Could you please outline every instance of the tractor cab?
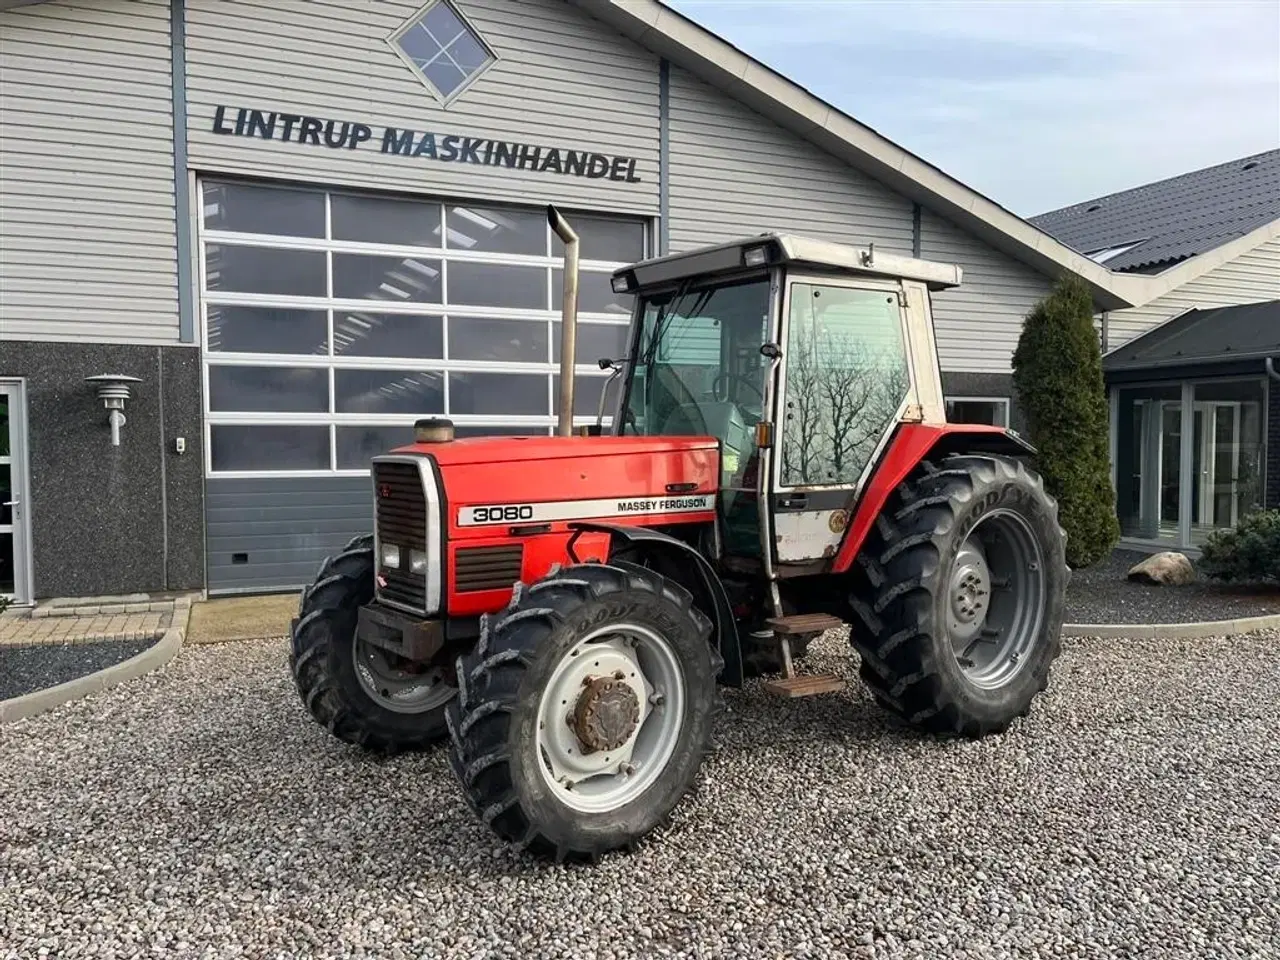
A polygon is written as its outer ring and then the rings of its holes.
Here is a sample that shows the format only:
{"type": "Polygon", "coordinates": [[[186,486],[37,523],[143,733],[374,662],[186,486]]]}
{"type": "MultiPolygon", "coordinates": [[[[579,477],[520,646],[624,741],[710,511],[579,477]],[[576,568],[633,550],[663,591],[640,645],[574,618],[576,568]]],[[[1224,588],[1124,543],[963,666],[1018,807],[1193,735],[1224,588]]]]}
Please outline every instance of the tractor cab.
{"type": "Polygon", "coordinates": [[[620,435],[713,437],[720,444],[720,517],[724,555],[744,561],[762,557],[766,566],[802,570],[831,556],[843,537],[848,507],[898,423],[945,421],[928,293],[960,284],[960,268],[781,234],[767,234],[698,251],[642,262],[613,274],[614,290],[637,296],[630,356],[620,370],[626,374],[615,405],[614,432],[620,435]]]}

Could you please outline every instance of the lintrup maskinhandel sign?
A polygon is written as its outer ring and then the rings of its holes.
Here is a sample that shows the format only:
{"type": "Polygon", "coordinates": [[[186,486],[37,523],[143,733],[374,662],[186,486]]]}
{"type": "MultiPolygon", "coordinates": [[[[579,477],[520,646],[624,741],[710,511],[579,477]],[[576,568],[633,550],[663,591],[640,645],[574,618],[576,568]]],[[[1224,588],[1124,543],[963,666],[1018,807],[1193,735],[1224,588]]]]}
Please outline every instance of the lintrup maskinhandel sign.
{"type": "Polygon", "coordinates": [[[636,171],[637,159],[624,156],[610,156],[603,153],[418,131],[393,127],[375,127],[362,122],[340,121],[304,115],[219,106],[214,111],[212,133],[220,135],[246,137],[324,147],[335,150],[378,149],[384,154],[443,162],[456,162],[632,183],[642,182],[636,171]]]}

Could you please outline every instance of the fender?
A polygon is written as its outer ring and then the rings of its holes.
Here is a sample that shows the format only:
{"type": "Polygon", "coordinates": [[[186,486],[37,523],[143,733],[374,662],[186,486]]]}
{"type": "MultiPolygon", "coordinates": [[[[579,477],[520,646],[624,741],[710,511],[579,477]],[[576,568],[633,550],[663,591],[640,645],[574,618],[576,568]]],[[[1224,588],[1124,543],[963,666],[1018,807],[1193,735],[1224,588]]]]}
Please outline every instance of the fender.
{"type": "MultiPolygon", "coordinates": [[[[650,527],[617,525],[591,522],[576,522],[569,525],[572,530],[605,532],[630,544],[650,548],[683,564],[690,564],[698,573],[711,609],[707,611],[712,617],[717,647],[724,660],[724,667],[720,675],[721,684],[732,687],[742,687],[743,671],[740,641],[737,626],[725,588],[714,568],[704,556],[686,543],[650,527]]],[[[575,537],[568,544],[569,556],[574,557],[575,537]]]]}
{"type": "Polygon", "coordinates": [[[913,472],[926,457],[966,453],[985,453],[1009,456],[1032,456],[1036,449],[1015,431],[1001,427],[972,424],[904,424],[900,425],[877,466],[864,494],[857,503],[856,512],[831,568],[833,573],[843,573],[850,569],[866,537],[892,492],[913,472]]]}

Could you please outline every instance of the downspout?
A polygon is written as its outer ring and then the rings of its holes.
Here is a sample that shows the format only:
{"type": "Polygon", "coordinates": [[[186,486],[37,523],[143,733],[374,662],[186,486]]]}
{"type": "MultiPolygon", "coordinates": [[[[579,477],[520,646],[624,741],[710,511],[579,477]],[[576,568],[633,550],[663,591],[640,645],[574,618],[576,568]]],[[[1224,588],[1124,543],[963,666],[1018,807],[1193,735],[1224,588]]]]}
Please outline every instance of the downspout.
{"type": "Polygon", "coordinates": [[[565,245],[563,279],[560,361],[559,375],[560,379],[558,419],[556,432],[558,436],[571,436],[573,432],[574,385],[579,262],[579,237],[552,204],[547,207],[547,217],[551,228],[565,245]]]}
{"type": "Polygon", "coordinates": [[[1269,356],[1265,358],[1265,368],[1268,376],[1277,381],[1280,381],[1280,372],[1276,369],[1274,361],[1272,357],[1269,356]]]}

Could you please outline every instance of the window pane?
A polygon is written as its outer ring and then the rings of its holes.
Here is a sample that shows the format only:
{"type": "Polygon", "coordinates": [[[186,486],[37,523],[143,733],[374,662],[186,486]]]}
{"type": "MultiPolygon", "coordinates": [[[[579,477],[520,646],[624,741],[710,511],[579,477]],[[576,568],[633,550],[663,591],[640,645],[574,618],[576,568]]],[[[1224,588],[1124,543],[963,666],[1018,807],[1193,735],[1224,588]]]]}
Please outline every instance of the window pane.
{"type": "MultiPolygon", "coordinates": [[[[612,314],[622,318],[629,318],[632,314],[635,300],[633,295],[614,293],[611,286],[611,274],[580,271],[579,278],[578,308],[580,312],[612,314]]],[[[559,312],[562,308],[563,296],[563,271],[557,268],[552,271],[552,309],[559,312]]]]}
{"type": "Polygon", "coordinates": [[[210,410],[216,412],[328,412],[328,373],[327,369],[210,365],[209,370],[210,410]]]}
{"type": "Polygon", "coordinates": [[[441,303],[441,276],[441,261],[437,259],[378,256],[359,254],[335,254],[333,256],[333,294],[334,298],[403,302],[441,303]]]}
{"type": "Polygon", "coordinates": [[[546,218],[542,214],[510,209],[452,205],[447,208],[448,245],[452,249],[498,253],[546,255],[548,230],[546,218]]]}
{"type": "Polygon", "coordinates": [[[12,465],[3,463],[0,467],[0,525],[9,525],[13,523],[13,509],[11,503],[14,499],[12,485],[12,465]]]}
{"type": "Polygon", "coordinates": [[[371,457],[387,453],[397,448],[414,442],[414,432],[411,424],[391,426],[337,426],[336,431],[336,456],[338,469],[369,469],[371,457]]]}
{"type": "Polygon", "coordinates": [[[326,295],[326,256],[324,252],[207,244],[205,250],[206,287],[209,291],[321,297],[326,295]]]}
{"type": "Polygon", "coordinates": [[[449,264],[449,303],[457,305],[488,306],[545,310],[547,303],[547,269],[538,267],[495,265],[454,261],[449,264]]]}
{"type": "MultiPolygon", "coordinates": [[[[575,377],[574,400],[574,416],[597,416],[600,396],[609,377],[605,376],[579,374],[575,377]]],[[[620,394],[620,378],[610,386],[608,396],[608,406],[605,412],[607,418],[620,394]]],[[[553,414],[557,412],[556,406],[559,401],[559,375],[552,375],[553,401],[553,414]]]]}
{"type": "Polygon", "coordinates": [[[949,422],[960,423],[1006,426],[1007,406],[997,401],[965,399],[964,398],[946,400],[947,418],[949,422]]]}
{"type": "Polygon", "coordinates": [[[339,240],[437,248],[441,245],[441,207],[439,203],[418,200],[333,194],[331,198],[331,211],[333,238],[339,240]]]}
{"type": "Polygon", "coordinates": [[[448,48],[448,55],[464,72],[469,77],[489,63],[491,58],[483,46],[474,36],[467,32],[458,37],[448,48]]]}
{"type": "Polygon", "coordinates": [[[11,594],[15,592],[16,578],[16,571],[13,560],[15,555],[14,546],[14,535],[10,533],[0,534],[0,593],[6,593],[11,594]]]}
{"type": "Polygon", "coordinates": [[[547,415],[549,411],[548,377],[544,374],[450,372],[450,414],[475,415],[547,415]]]}
{"type": "Polygon", "coordinates": [[[207,229],[294,237],[321,238],[325,236],[324,193],[258,185],[206,182],[203,187],[204,224],[207,229]]]}
{"type": "Polygon", "coordinates": [[[465,74],[446,57],[443,57],[424,67],[424,72],[432,83],[443,96],[447,97],[453,94],[466,80],[465,74]]]}
{"type": "Polygon", "coordinates": [[[466,438],[496,436],[546,436],[550,431],[545,427],[499,426],[456,426],[455,431],[456,438],[466,438]]]}
{"type": "Polygon", "coordinates": [[[436,316],[335,311],[334,328],[334,355],[373,357],[437,359],[443,357],[443,318],[436,316]]]}
{"type": "Polygon", "coordinates": [[[10,418],[8,397],[0,394],[0,456],[10,456],[10,418]]]}
{"type": "Polygon", "coordinates": [[[208,343],[210,352],[231,352],[289,354],[328,354],[328,323],[326,311],[232,305],[209,305],[208,310],[208,343]]]}
{"type": "Polygon", "coordinates": [[[340,413],[397,414],[435,414],[444,412],[443,395],[444,373],[438,372],[403,370],[340,370],[335,370],[335,410],[340,413]]]}
{"type": "MultiPolygon", "coordinates": [[[[625,357],[629,346],[629,327],[624,325],[596,324],[580,321],[577,326],[576,360],[578,364],[593,364],[603,358],[615,360],[625,357]]],[[[560,359],[560,322],[552,322],[552,362],[558,363],[560,359]]]]}
{"type": "Polygon", "coordinates": [[[546,363],[548,358],[548,321],[497,320],[454,317],[449,320],[449,347],[450,359],[546,363]]]}
{"type": "Polygon", "coordinates": [[[328,426],[260,425],[211,425],[211,467],[213,471],[252,470],[329,470],[329,430],[328,426]]]}
{"type": "Polygon", "coordinates": [[[788,359],[782,450],[782,481],[784,485],[848,485],[856,482],[885,432],[889,429],[910,386],[897,297],[883,292],[798,283],[792,287],[786,355],[788,359]]]}
{"type": "Polygon", "coordinates": [[[447,4],[440,1],[431,8],[423,19],[423,26],[437,44],[442,47],[447,46],[456,38],[465,31],[465,27],[447,4]]]}
{"type": "MultiPolygon", "coordinates": [[[[568,213],[565,217],[580,237],[580,257],[584,260],[606,261],[627,264],[643,259],[646,227],[643,221],[609,218],[568,213]]],[[[564,246],[561,240],[553,234],[552,243],[552,256],[564,257],[564,246]]]]}

